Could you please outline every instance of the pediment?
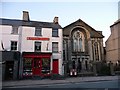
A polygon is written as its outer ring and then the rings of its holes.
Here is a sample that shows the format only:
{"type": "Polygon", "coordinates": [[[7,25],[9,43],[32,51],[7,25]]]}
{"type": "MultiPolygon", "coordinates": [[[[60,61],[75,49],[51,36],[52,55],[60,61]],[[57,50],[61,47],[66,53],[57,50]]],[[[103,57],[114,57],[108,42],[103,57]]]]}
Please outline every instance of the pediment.
{"type": "Polygon", "coordinates": [[[89,25],[80,19],[78,19],[78,20],[68,25],[63,28],[63,35],[65,36],[69,36],[70,33],[73,28],[79,26],[84,27],[87,31],[88,29],[89,34],[90,32],[90,37],[93,38],[103,38],[105,36],[103,36],[101,31],[98,31],[93,28],[89,25]]]}

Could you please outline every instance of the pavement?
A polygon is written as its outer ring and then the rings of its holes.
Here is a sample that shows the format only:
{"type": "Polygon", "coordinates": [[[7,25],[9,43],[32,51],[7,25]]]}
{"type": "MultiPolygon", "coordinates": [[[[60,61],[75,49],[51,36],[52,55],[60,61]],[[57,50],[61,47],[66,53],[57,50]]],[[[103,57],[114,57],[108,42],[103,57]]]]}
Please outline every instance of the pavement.
{"type": "Polygon", "coordinates": [[[120,80],[120,76],[96,76],[92,77],[70,77],[63,80],[53,80],[49,79],[35,80],[30,79],[32,80],[24,80],[10,81],[4,81],[2,82],[2,86],[3,88],[21,86],[29,86],[33,85],[31,86],[36,85],[43,85],[58,84],[73,83],[88,82],[92,82],[103,81],[114,80],[118,80],[118,84],[120,80]]]}

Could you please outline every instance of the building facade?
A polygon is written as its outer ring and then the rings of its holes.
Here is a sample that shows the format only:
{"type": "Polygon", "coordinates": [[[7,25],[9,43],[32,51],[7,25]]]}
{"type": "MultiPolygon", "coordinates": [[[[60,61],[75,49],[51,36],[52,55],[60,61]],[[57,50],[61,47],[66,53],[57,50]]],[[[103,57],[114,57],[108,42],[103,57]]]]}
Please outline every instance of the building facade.
{"type": "MultiPolygon", "coordinates": [[[[25,11],[23,11],[23,20],[7,19],[0,19],[0,20],[2,23],[0,25],[1,31],[0,33],[2,37],[0,41],[1,41],[0,51],[3,53],[5,52],[10,53],[7,55],[13,55],[13,59],[17,54],[19,52],[20,61],[19,59],[17,60],[7,58],[7,60],[3,58],[7,56],[3,56],[3,54],[2,53],[2,57],[2,64],[4,60],[3,70],[4,68],[3,76],[7,75],[6,70],[7,63],[11,63],[11,61],[13,61],[11,66],[13,69],[12,68],[12,72],[14,75],[14,68],[17,64],[17,71],[16,75],[17,78],[21,78],[29,76],[38,76],[42,77],[45,76],[49,76],[52,74],[58,74],[62,75],[64,71],[62,71],[63,65],[62,67],[63,59],[63,55],[62,57],[63,51],[62,47],[63,49],[62,38],[63,40],[62,33],[62,29],[58,22],[58,17],[55,17],[53,21],[54,22],[47,22],[31,21],[29,18],[29,13],[25,11]],[[11,53],[15,53],[13,54],[11,54],[11,53]],[[17,62],[14,61],[16,60],[17,62]]],[[[10,69],[8,66],[8,70],[10,69]]],[[[15,76],[12,76],[12,77],[13,78],[15,76]]],[[[10,72],[11,71],[7,72],[10,73],[10,72]]]]}
{"type": "Polygon", "coordinates": [[[72,71],[70,70],[76,70],[77,73],[92,72],[93,72],[93,68],[92,66],[93,64],[91,63],[96,62],[100,62],[104,59],[103,44],[103,37],[105,36],[103,36],[101,31],[97,31],[80,19],[76,21],[63,28],[63,53],[64,61],[63,59],[65,66],[65,73],[68,73],[72,71]]]}
{"type": "Polygon", "coordinates": [[[106,61],[109,62],[111,61],[112,63],[117,64],[119,61],[120,63],[120,19],[118,20],[114,23],[114,24],[110,26],[111,30],[111,34],[107,40],[105,44],[106,44],[106,61]]]}

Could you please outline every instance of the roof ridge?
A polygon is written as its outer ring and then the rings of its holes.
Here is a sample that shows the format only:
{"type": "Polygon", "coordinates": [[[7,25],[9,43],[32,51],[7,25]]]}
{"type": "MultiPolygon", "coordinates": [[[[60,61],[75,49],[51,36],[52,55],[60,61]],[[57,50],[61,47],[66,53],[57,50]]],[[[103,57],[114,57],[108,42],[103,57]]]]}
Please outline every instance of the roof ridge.
{"type": "Polygon", "coordinates": [[[25,26],[23,25],[27,26],[31,26],[35,27],[39,26],[49,28],[63,28],[58,24],[56,24],[52,22],[48,22],[36,21],[31,21],[33,20],[27,21],[16,19],[12,19],[0,18],[0,20],[2,20],[0,24],[1,25],[16,25],[21,26],[19,25],[25,26]]]}
{"type": "MultiPolygon", "coordinates": [[[[4,18],[0,18],[0,20],[10,20],[15,21],[13,20],[18,21],[23,21],[25,20],[17,19],[12,19],[4,18]]],[[[54,22],[49,22],[39,21],[31,20],[29,21],[24,21],[27,22],[37,22],[48,23],[52,23],[54,22]]]]}

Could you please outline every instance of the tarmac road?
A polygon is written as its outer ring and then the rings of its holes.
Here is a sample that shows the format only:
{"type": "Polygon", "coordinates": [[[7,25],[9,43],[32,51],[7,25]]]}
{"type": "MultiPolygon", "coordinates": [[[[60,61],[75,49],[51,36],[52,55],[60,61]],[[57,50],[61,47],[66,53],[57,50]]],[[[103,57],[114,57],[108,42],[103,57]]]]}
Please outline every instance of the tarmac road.
{"type": "Polygon", "coordinates": [[[50,87],[53,90],[53,87],[56,90],[60,89],[64,90],[63,89],[73,90],[71,89],[75,90],[79,89],[80,90],[120,90],[120,84],[119,80],[117,76],[108,76],[104,77],[82,77],[84,78],[78,77],[74,78],[70,78],[63,80],[49,80],[51,79],[43,80],[31,80],[15,81],[7,82],[3,82],[3,90],[20,90],[18,89],[22,90],[20,89],[25,90],[37,90],[35,89],[39,90],[43,89],[44,90],[50,90],[50,87]],[[108,89],[109,88],[111,89],[108,89]]]}

